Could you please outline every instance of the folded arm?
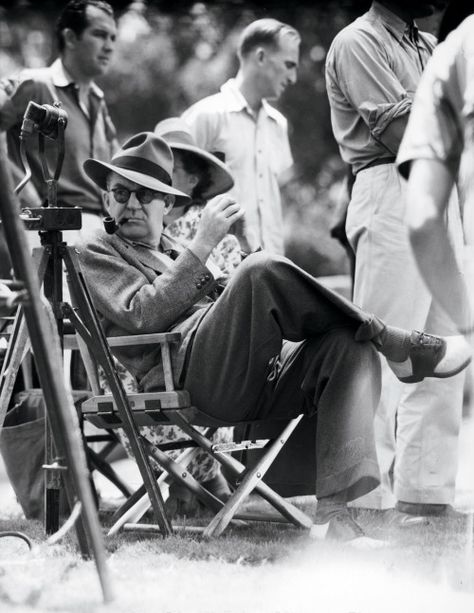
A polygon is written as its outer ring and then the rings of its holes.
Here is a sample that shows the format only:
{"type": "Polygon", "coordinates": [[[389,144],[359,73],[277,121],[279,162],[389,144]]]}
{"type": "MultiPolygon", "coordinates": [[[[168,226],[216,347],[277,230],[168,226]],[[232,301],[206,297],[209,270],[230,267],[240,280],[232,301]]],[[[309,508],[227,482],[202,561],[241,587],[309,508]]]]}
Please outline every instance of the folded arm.
{"type": "Polygon", "coordinates": [[[384,145],[389,152],[396,156],[406,125],[411,106],[411,96],[402,85],[399,79],[391,67],[387,48],[373,33],[358,30],[345,32],[337,41],[333,53],[329,58],[327,66],[328,88],[336,88],[358,113],[370,131],[374,139],[384,145]]]}

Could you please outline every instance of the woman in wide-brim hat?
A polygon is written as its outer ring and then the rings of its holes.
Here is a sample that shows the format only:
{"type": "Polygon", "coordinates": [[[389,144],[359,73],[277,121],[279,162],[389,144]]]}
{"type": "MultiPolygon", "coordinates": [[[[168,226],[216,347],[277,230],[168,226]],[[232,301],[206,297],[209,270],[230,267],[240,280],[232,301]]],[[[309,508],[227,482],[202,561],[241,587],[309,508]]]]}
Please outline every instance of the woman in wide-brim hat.
{"type": "MultiPolygon", "coordinates": [[[[228,191],[234,186],[234,181],[227,165],[214,155],[198,147],[195,142],[188,126],[184,120],[176,117],[163,120],[155,126],[155,133],[167,142],[173,153],[174,159],[172,186],[191,197],[191,202],[180,206],[175,206],[165,219],[166,227],[166,232],[184,243],[188,243],[195,236],[201,217],[203,208],[209,199],[228,191]]],[[[212,257],[223,273],[223,278],[229,277],[241,261],[241,247],[235,236],[228,234],[212,252],[212,257]]]]}

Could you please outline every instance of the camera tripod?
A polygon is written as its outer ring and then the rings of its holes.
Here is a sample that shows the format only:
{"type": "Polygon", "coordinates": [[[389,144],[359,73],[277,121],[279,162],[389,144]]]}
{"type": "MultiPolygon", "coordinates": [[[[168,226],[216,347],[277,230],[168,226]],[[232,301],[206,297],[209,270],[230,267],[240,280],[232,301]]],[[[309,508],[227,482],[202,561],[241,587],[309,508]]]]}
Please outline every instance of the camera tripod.
{"type": "MultiPolygon", "coordinates": [[[[39,230],[42,247],[33,250],[37,278],[44,288],[44,293],[51,306],[60,340],[63,346],[63,321],[66,316],[104,371],[111,390],[118,399],[118,411],[124,424],[124,429],[129,438],[134,456],[150,499],[155,518],[164,535],[171,535],[172,528],[165,511],[162,496],[132,415],[128,400],[114,366],[113,360],[82,274],[76,251],[62,240],[62,230],[78,230],[81,226],[81,209],[56,207],[56,184],[62,159],[62,139],[54,179],[50,179],[47,165],[43,163],[43,174],[48,187],[48,206],[27,210],[29,214],[23,218],[29,230],[39,230]],[[77,309],[63,302],[63,264],[66,271],[70,294],[77,309]]],[[[60,460],[65,457],[60,451],[56,440],[59,435],[51,419],[53,436],[60,458],[54,458],[54,446],[47,435],[47,451],[45,501],[45,527],[47,533],[55,532],[59,525],[59,494],[61,486],[61,475],[65,472],[60,460]]],[[[7,374],[4,380],[0,397],[1,406],[8,404],[17,372],[23,357],[27,340],[25,326],[19,316],[13,326],[11,349],[5,358],[7,374]]],[[[45,395],[48,421],[55,410],[55,404],[45,395]]],[[[25,317],[34,354],[42,356],[35,349],[28,319],[25,317]]],[[[25,278],[24,266],[14,270],[20,280],[25,278]]],[[[8,241],[10,252],[17,254],[17,249],[14,241],[8,241]]],[[[9,230],[4,220],[7,233],[12,236],[19,229],[9,230]]],[[[20,236],[15,242],[23,246],[26,240],[20,236]]],[[[41,386],[44,392],[43,381],[39,372],[41,386]]],[[[43,136],[40,132],[40,151],[43,136]]],[[[23,180],[17,191],[27,182],[23,180]]],[[[25,166],[27,166],[26,156],[23,156],[25,166]]]]}
{"type": "MultiPolygon", "coordinates": [[[[80,266],[76,250],[65,243],[62,239],[62,233],[56,229],[49,229],[41,232],[42,248],[32,250],[39,280],[43,283],[45,296],[51,304],[60,338],[63,336],[63,320],[66,316],[103,369],[110,388],[119,399],[118,408],[145,486],[150,498],[156,519],[164,535],[170,535],[172,530],[165,512],[163,500],[154,475],[137,430],[127,398],[115,369],[112,357],[94,308],[80,266]],[[62,300],[62,285],[63,263],[66,270],[69,289],[75,308],[62,300]]],[[[13,328],[11,348],[6,357],[8,373],[5,378],[0,399],[3,406],[9,401],[15,377],[23,357],[27,340],[26,331],[21,318],[16,318],[13,328]]],[[[55,459],[47,464],[45,519],[45,528],[49,533],[57,530],[59,522],[59,505],[60,473],[63,469],[55,459]]],[[[50,215],[55,212],[60,218],[65,212],[60,208],[49,208],[50,215]]]]}
{"type": "MultiPolygon", "coordinates": [[[[17,213],[18,208],[11,194],[10,178],[4,161],[7,157],[6,150],[2,148],[0,159],[0,185],[2,189],[2,197],[0,201],[0,211],[9,250],[12,255],[13,265],[16,278],[20,280],[28,293],[28,301],[22,308],[46,405],[58,459],[54,463],[54,469],[62,472],[68,502],[71,509],[75,507],[76,497],[80,504],[80,512],[76,525],[77,536],[81,552],[84,557],[94,556],[105,602],[112,600],[112,592],[105,560],[105,554],[100,527],[88,475],[87,466],[72,399],[57,374],[62,370],[58,355],[59,349],[51,340],[54,333],[43,305],[36,275],[27,246],[26,234],[17,213]]],[[[13,335],[20,347],[25,344],[26,330],[21,317],[16,320],[17,328],[13,335]]]]}
{"type": "Polygon", "coordinates": [[[17,213],[18,207],[12,196],[12,188],[5,162],[7,155],[5,143],[0,143],[0,185],[3,189],[0,212],[16,278],[27,292],[28,299],[16,317],[2,372],[3,377],[0,398],[0,429],[29,337],[46,406],[45,525],[47,534],[55,532],[59,526],[59,494],[63,483],[69,507],[77,517],[75,525],[80,549],[84,557],[94,556],[105,601],[111,600],[111,591],[105,560],[105,553],[79,425],[71,394],[66,388],[62,379],[63,320],[67,316],[103,369],[110,387],[117,399],[118,410],[149,497],[155,517],[164,535],[170,535],[172,530],[156,480],[138,433],[125,392],[114,367],[113,360],[82,275],[76,251],[63,241],[62,230],[81,229],[81,211],[77,208],[57,207],[57,184],[64,157],[64,133],[67,123],[67,116],[58,103],[40,106],[31,101],[24,115],[20,138],[20,154],[27,174],[14,191],[18,193],[32,176],[26,153],[26,138],[37,133],[44,181],[48,187],[45,206],[28,210],[23,217],[28,230],[39,230],[42,246],[34,251],[35,268],[30,258],[25,230],[17,213]],[[51,177],[45,155],[44,136],[58,141],[55,172],[51,177]],[[77,309],[63,302],[63,267],[66,267],[69,290],[77,309]],[[50,306],[45,310],[40,293],[40,284],[50,306]]]}

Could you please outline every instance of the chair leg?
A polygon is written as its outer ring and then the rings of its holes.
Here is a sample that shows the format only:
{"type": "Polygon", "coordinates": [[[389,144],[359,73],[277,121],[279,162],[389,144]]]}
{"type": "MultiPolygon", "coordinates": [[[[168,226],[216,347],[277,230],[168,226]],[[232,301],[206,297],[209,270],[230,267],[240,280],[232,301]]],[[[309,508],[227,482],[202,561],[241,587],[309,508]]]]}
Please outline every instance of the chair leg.
{"type": "MultiPolygon", "coordinates": [[[[185,449],[176,460],[172,460],[169,456],[160,450],[155,448],[146,438],[142,437],[147,453],[156,460],[163,472],[158,479],[158,485],[163,486],[166,478],[170,475],[178,482],[182,483],[192,491],[206,504],[214,510],[217,510],[224,504],[206,491],[187,471],[183,471],[183,464],[185,467],[196,453],[197,447],[185,449]]],[[[112,536],[120,531],[126,523],[133,522],[137,522],[146,512],[150,507],[150,502],[147,494],[145,493],[140,497],[136,491],[137,496],[133,495],[135,501],[128,506],[128,500],[117,513],[116,520],[108,532],[108,536],[112,536]]],[[[162,497],[167,498],[164,492],[162,497]]]]}
{"type": "Polygon", "coordinates": [[[122,505],[117,509],[112,517],[112,523],[114,524],[130,509],[140,500],[146,495],[146,487],[142,484],[136,491],[132,493],[122,505]]]}
{"type": "Polygon", "coordinates": [[[286,501],[261,480],[262,479],[291,434],[297,426],[303,416],[302,414],[290,421],[280,435],[272,444],[256,466],[250,471],[246,471],[246,467],[233,457],[214,452],[210,441],[199,432],[177,411],[167,412],[169,419],[177,424],[187,434],[224,466],[229,469],[231,473],[237,477],[245,475],[235,492],[206,528],[204,535],[208,537],[220,535],[232,519],[236,512],[239,505],[249,493],[255,489],[258,493],[288,520],[298,527],[308,529],[313,525],[312,519],[290,503],[286,501]]]}
{"type": "Polygon", "coordinates": [[[123,481],[109,463],[102,458],[99,453],[96,452],[88,447],[87,452],[94,468],[107,478],[125,497],[130,497],[132,493],[130,489],[123,481]]]}
{"type": "MultiPolygon", "coordinates": [[[[247,472],[235,491],[224,506],[211,521],[202,535],[207,538],[214,536],[219,536],[225,529],[235,514],[242,501],[257,487],[293,431],[296,427],[303,416],[302,415],[290,421],[279,437],[275,440],[255,467],[251,470],[247,472]]],[[[293,515],[290,520],[295,521],[293,515]]]]}

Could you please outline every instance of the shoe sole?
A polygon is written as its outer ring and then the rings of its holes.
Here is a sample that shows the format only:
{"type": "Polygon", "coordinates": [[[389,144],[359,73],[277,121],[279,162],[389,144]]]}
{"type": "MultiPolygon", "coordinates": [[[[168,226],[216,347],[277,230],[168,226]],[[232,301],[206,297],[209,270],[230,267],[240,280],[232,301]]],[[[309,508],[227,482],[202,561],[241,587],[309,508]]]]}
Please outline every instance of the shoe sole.
{"type": "Polygon", "coordinates": [[[472,355],[466,359],[466,360],[453,370],[442,373],[438,373],[437,374],[435,370],[432,375],[426,375],[422,377],[411,376],[407,377],[398,377],[401,382],[406,383],[417,383],[422,381],[426,378],[438,378],[440,379],[449,378],[461,372],[470,364],[472,360],[472,355]]]}

